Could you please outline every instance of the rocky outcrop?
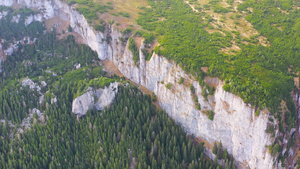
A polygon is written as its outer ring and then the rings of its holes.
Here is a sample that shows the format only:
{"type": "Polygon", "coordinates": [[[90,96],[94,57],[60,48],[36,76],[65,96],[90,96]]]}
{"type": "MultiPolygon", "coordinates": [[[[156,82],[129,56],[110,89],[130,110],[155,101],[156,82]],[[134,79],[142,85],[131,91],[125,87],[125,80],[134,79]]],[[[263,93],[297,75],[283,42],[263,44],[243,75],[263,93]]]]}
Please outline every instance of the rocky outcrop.
{"type": "Polygon", "coordinates": [[[26,78],[22,80],[22,86],[26,87],[26,86],[30,87],[28,88],[32,90],[36,89],[38,92],[39,90],[40,92],[41,88],[38,84],[34,83],[31,79],[27,78],[26,78]]]}
{"type": "Polygon", "coordinates": [[[95,105],[95,108],[98,110],[103,110],[104,108],[109,106],[113,101],[115,97],[118,92],[118,87],[119,83],[115,82],[113,83],[111,83],[109,87],[105,87],[104,89],[98,89],[95,94],[96,95],[98,99],[95,105]]]}
{"type": "Polygon", "coordinates": [[[0,3],[0,5],[8,6],[12,6],[15,2],[15,0],[2,0],[0,3]]]}
{"type": "Polygon", "coordinates": [[[22,133],[27,130],[31,128],[32,124],[36,124],[38,119],[40,121],[43,123],[45,122],[45,120],[42,112],[39,110],[35,108],[31,110],[30,110],[27,118],[23,119],[21,124],[19,125],[17,129],[17,133],[22,133]],[[36,116],[36,120],[35,118],[33,122],[30,121],[33,119],[34,115],[36,115],[36,116]]]}
{"type": "Polygon", "coordinates": [[[94,93],[95,93],[93,89],[89,87],[85,93],[80,96],[76,98],[75,99],[72,104],[72,112],[77,115],[81,115],[79,116],[85,115],[87,111],[92,109],[94,105],[94,93]]]}
{"type": "Polygon", "coordinates": [[[30,15],[26,18],[25,23],[26,26],[30,24],[34,21],[38,21],[41,22],[43,18],[41,14],[36,14],[38,15],[30,15]]]}
{"type": "MultiPolygon", "coordinates": [[[[295,144],[298,145],[300,144],[300,88],[298,87],[294,89],[293,93],[293,97],[294,101],[296,104],[296,110],[298,114],[296,126],[296,128],[292,128],[290,132],[289,131],[289,135],[294,137],[295,141],[295,144]]],[[[288,166],[292,166],[295,168],[296,168],[300,165],[298,165],[299,151],[299,146],[294,146],[289,149],[289,150],[287,162],[288,162],[288,166]]],[[[285,150],[287,151],[286,147],[288,146],[288,140],[286,140],[283,151],[285,150]]]]}
{"type": "MultiPolygon", "coordinates": [[[[83,16],[71,7],[59,0],[5,0],[0,2],[0,5],[12,5],[12,2],[31,8],[35,8],[39,9],[43,12],[42,19],[48,19],[56,15],[64,19],[69,21],[74,31],[80,34],[87,45],[97,52],[100,59],[108,59],[113,62],[124,75],[136,83],[143,86],[152,91],[156,94],[160,105],[168,114],[172,118],[183,126],[187,132],[203,139],[210,144],[221,141],[224,147],[227,148],[229,153],[232,154],[239,163],[240,168],[248,167],[253,168],[273,168],[273,159],[268,152],[266,146],[272,144],[273,140],[265,131],[267,127],[269,113],[266,111],[261,111],[260,116],[256,117],[254,114],[255,110],[251,105],[245,104],[242,99],[237,96],[223,90],[223,86],[222,82],[216,79],[208,79],[216,84],[216,91],[206,99],[202,95],[203,89],[193,77],[182,70],[179,66],[163,57],[154,53],[150,61],[146,61],[141,51],[143,44],[140,50],[140,61],[137,67],[134,62],[132,53],[127,46],[123,46],[121,40],[123,35],[119,31],[112,27],[108,27],[106,33],[97,32],[91,27],[83,16]],[[189,88],[190,84],[194,86],[196,94],[201,105],[201,111],[196,108],[192,94],[189,88]],[[214,111],[214,120],[209,120],[205,112],[210,110],[214,111]],[[183,84],[177,83],[181,77],[185,79],[183,84]],[[172,88],[167,88],[165,84],[170,84],[172,88]],[[105,39],[111,39],[109,44],[105,39]]],[[[92,96],[95,92],[86,92],[82,98],[74,99],[72,111],[78,114],[83,115],[93,105],[95,101],[92,96]],[[90,100],[84,99],[89,97],[90,100]]],[[[207,155],[212,156],[211,150],[207,150],[207,155]]]]}
{"type": "Polygon", "coordinates": [[[7,15],[9,13],[7,11],[3,11],[1,12],[0,13],[0,19],[1,19],[7,15]]]}
{"type": "Polygon", "coordinates": [[[85,93],[75,99],[72,104],[72,112],[77,115],[81,116],[86,114],[87,111],[92,109],[95,108],[98,110],[103,110],[104,108],[109,106],[113,101],[118,91],[118,82],[113,82],[115,83],[111,83],[108,87],[106,87],[103,89],[99,89],[95,91],[93,88],[89,87],[85,93]],[[94,99],[97,98],[97,100],[94,99]]]}

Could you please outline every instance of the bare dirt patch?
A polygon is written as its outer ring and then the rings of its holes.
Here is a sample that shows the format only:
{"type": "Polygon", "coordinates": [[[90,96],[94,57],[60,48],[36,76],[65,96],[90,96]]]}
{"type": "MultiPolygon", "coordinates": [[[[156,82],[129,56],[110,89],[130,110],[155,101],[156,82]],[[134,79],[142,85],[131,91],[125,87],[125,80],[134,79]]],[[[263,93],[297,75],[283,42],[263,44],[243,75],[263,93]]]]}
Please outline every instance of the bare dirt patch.
{"type": "Polygon", "coordinates": [[[199,143],[203,142],[204,143],[204,147],[208,148],[212,150],[213,148],[213,144],[212,144],[205,140],[200,137],[196,137],[195,140],[199,143]]]}
{"type": "MultiPolygon", "coordinates": [[[[223,0],[219,3],[222,7],[227,8],[232,10],[231,12],[225,13],[217,13],[213,11],[212,7],[208,10],[204,9],[204,5],[205,5],[209,4],[209,0],[198,0],[198,2],[194,3],[186,1],[184,2],[187,3],[196,13],[196,5],[197,5],[202,8],[205,13],[210,16],[214,19],[210,24],[212,26],[216,29],[220,29],[219,30],[215,30],[207,28],[204,28],[210,33],[219,32],[223,34],[225,33],[222,31],[227,31],[232,32],[232,31],[239,32],[241,36],[249,39],[250,37],[258,35],[258,31],[257,30],[253,28],[252,24],[245,19],[247,12],[243,13],[242,13],[237,10],[237,6],[242,3],[244,2],[240,0],[235,0],[232,5],[228,4],[226,0],[223,0]],[[221,27],[221,32],[220,30],[221,27]]],[[[232,48],[227,48],[221,51],[230,54],[235,54],[228,51],[233,50],[240,50],[238,46],[233,44],[232,48]]],[[[265,43],[264,39],[266,38],[260,39],[258,37],[259,43],[260,43],[265,46],[268,46],[268,43],[265,43]]],[[[249,11],[253,11],[253,9],[248,9],[249,11]]],[[[207,18],[203,17],[204,21],[207,18]]],[[[234,36],[233,32],[232,34],[234,36]]]]}
{"type": "Polygon", "coordinates": [[[285,11],[278,7],[277,10],[278,8],[281,12],[282,13],[287,14],[288,16],[289,12],[285,11]]]}
{"type": "Polygon", "coordinates": [[[206,73],[208,73],[208,67],[201,67],[201,70],[206,73]]]}
{"type": "Polygon", "coordinates": [[[208,86],[216,88],[220,83],[220,82],[219,78],[215,77],[212,78],[208,76],[207,75],[204,79],[204,81],[208,86]]]}
{"type": "Polygon", "coordinates": [[[99,24],[101,20],[105,21],[107,23],[114,23],[111,25],[121,31],[127,28],[133,28],[131,29],[136,30],[140,28],[140,26],[136,24],[135,20],[134,20],[131,18],[127,18],[123,16],[119,15],[120,16],[115,16],[111,14],[106,12],[106,13],[99,14],[99,20],[96,20],[92,22],[95,24],[99,24]]]}
{"type": "Polygon", "coordinates": [[[155,47],[159,45],[158,41],[157,40],[156,38],[154,42],[151,47],[150,49],[149,47],[149,52],[150,52],[155,49],[155,47]]]}
{"type": "Polygon", "coordinates": [[[124,76],[119,70],[112,62],[107,59],[103,61],[100,61],[101,64],[103,68],[107,71],[109,77],[110,76],[111,76],[115,74],[120,77],[124,77],[124,76]]]}
{"type": "Polygon", "coordinates": [[[260,36],[256,39],[258,39],[261,45],[262,44],[264,46],[271,46],[269,41],[268,41],[266,37],[262,36],[260,36]]]}
{"type": "Polygon", "coordinates": [[[198,3],[202,5],[208,4],[210,0],[198,0],[198,3]]]}
{"type": "Polygon", "coordinates": [[[140,48],[142,43],[143,39],[142,37],[134,37],[134,40],[136,44],[138,49],[140,48]]]}
{"type": "Polygon", "coordinates": [[[189,5],[192,9],[193,11],[198,13],[200,11],[196,9],[195,10],[195,6],[191,4],[187,1],[184,2],[189,5]]]}
{"type": "Polygon", "coordinates": [[[161,21],[165,21],[167,19],[164,17],[162,17],[158,20],[161,21]]]}
{"type": "Polygon", "coordinates": [[[212,34],[213,33],[218,32],[222,34],[223,36],[227,35],[225,33],[219,30],[217,30],[217,28],[218,26],[213,23],[210,24],[214,26],[213,27],[216,29],[210,29],[206,27],[205,29],[208,33],[212,34]]]}
{"type": "Polygon", "coordinates": [[[225,101],[221,100],[222,103],[224,108],[226,111],[226,112],[230,114],[231,112],[229,110],[230,106],[229,103],[228,103],[225,101]]]}
{"type": "Polygon", "coordinates": [[[299,77],[294,77],[294,83],[297,88],[299,88],[299,77]]]}
{"type": "Polygon", "coordinates": [[[277,28],[281,31],[283,31],[282,27],[280,26],[278,27],[277,28]]]}
{"type": "Polygon", "coordinates": [[[142,7],[147,7],[148,5],[147,0],[93,0],[96,2],[102,4],[111,3],[112,7],[113,5],[113,10],[110,10],[109,13],[112,13],[117,14],[120,12],[124,12],[129,13],[130,17],[128,18],[122,16],[118,16],[118,17],[112,15],[108,18],[106,19],[112,19],[116,21],[114,22],[125,23],[128,25],[133,25],[134,28],[138,27],[135,21],[139,16],[139,12],[141,12],[143,11],[139,8],[142,7]],[[123,21],[119,20],[122,19],[123,19],[123,21]]]}
{"type": "Polygon", "coordinates": [[[237,51],[241,50],[241,48],[235,44],[235,41],[232,41],[232,46],[230,47],[223,48],[220,50],[219,51],[219,52],[223,52],[227,54],[236,54],[237,51]]]}

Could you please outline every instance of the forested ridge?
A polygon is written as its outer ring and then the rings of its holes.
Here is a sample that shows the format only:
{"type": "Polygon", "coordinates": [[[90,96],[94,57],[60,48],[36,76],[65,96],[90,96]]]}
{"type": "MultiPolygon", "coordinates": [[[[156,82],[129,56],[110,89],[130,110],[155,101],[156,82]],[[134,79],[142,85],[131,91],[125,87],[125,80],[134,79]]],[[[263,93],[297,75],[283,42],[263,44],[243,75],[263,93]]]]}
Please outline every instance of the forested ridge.
{"type": "Polygon", "coordinates": [[[166,113],[161,110],[156,110],[149,95],[145,95],[132,85],[117,76],[105,77],[106,74],[97,63],[97,54],[85,45],[76,44],[74,37],[70,35],[65,39],[57,40],[55,28],[47,32],[43,23],[33,22],[25,27],[23,19],[18,23],[12,22],[12,16],[16,16],[11,8],[2,9],[12,11],[0,21],[1,36],[8,44],[17,42],[17,47],[12,55],[8,56],[3,67],[0,84],[0,168],[116,168],[128,168],[132,166],[143,169],[148,168],[223,168],[216,161],[223,159],[225,168],[235,168],[233,157],[220,147],[216,152],[217,156],[214,161],[205,159],[203,143],[194,140],[193,136],[188,136],[181,127],[168,117],[166,113]],[[74,98],[84,93],[89,86],[97,89],[103,87],[115,81],[125,85],[120,85],[118,94],[113,104],[102,111],[90,110],[85,116],[77,117],[71,111],[74,98]],[[30,129],[24,129],[21,125],[33,109],[39,109],[42,113],[41,117],[35,113],[30,121],[30,129]],[[31,79],[36,87],[32,88],[23,84],[23,79],[31,79]],[[26,35],[31,39],[31,43],[21,41],[26,35]],[[19,131],[21,127],[25,132],[19,131]],[[6,33],[12,35],[6,37],[6,33]],[[75,67],[80,64],[80,68],[75,67]],[[40,100],[43,95],[44,99],[40,100]]]}

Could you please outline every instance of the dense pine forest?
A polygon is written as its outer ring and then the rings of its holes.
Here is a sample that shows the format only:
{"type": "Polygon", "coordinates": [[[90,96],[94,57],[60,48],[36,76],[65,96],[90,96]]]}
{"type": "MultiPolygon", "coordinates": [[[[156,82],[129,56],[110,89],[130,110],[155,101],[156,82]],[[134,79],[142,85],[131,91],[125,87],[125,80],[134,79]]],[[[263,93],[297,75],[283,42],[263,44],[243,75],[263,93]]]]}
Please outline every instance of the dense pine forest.
{"type": "Polygon", "coordinates": [[[222,148],[221,143],[215,150],[216,157],[214,161],[207,159],[204,154],[204,144],[195,140],[192,136],[187,135],[179,125],[169,118],[165,112],[156,109],[152,102],[151,97],[140,92],[137,88],[118,76],[106,77],[106,74],[98,64],[97,54],[86,46],[75,43],[75,38],[71,34],[64,39],[58,40],[54,28],[47,32],[43,22],[33,22],[26,26],[23,19],[34,12],[28,9],[13,10],[12,8],[0,7],[1,11],[9,11],[8,15],[0,20],[0,35],[6,45],[2,45],[6,50],[12,42],[17,44],[13,54],[9,56],[3,65],[3,74],[1,74],[0,89],[0,168],[117,168],[137,168],[141,169],[150,168],[200,168],[204,169],[217,168],[235,168],[233,157],[222,148]],[[99,88],[106,86],[115,81],[120,81],[119,92],[112,105],[102,111],[90,110],[85,116],[77,117],[71,112],[73,99],[85,92],[88,87],[99,88]],[[34,85],[24,85],[24,80],[30,79],[34,85]],[[20,14],[21,18],[18,23],[11,19],[20,14]],[[27,127],[24,127],[24,121],[28,120],[27,127]],[[79,68],[74,67],[78,64],[83,65],[79,68]]]}

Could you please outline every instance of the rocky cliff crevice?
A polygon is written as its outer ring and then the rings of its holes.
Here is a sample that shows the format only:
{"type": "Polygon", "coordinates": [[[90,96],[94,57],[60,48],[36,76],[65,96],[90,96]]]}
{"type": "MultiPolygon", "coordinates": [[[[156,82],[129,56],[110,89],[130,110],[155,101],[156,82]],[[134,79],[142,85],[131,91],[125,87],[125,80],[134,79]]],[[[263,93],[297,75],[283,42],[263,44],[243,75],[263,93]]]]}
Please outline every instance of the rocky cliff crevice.
{"type": "Polygon", "coordinates": [[[6,55],[2,46],[3,46],[1,41],[1,37],[0,39],[0,73],[2,73],[2,62],[6,60],[6,55]]]}
{"type": "MultiPolygon", "coordinates": [[[[295,101],[296,106],[296,110],[298,115],[296,121],[296,128],[292,128],[291,131],[286,135],[291,139],[289,140],[286,139],[284,146],[285,147],[291,146],[288,152],[286,152],[288,154],[287,163],[288,168],[293,169],[291,168],[296,168],[299,164],[298,162],[300,150],[299,151],[300,139],[300,88],[295,88],[293,92],[292,92],[294,103],[295,101]],[[293,145],[290,145],[290,142],[293,142],[293,145]]],[[[285,150],[287,151],[287,149],[283,149],[285,150]]]]}
{"type": "MultiPolygon", "coordinates": [[[[71,7],[59,0],[1,0],[0,5],[11,6],[16,4],[30,8],[39,9],[43,14],[43,19],[49,19],[58,16],[63,19],[68,20],[73,30],[82,36],[86,44],[98,53],[99,59],[103,60],[108,59],[116,65],[122,74],[134,82],[145,87],[156,94],[160,105],[168,114],[172,118],[183,126],[187,132],[203,139],[210,144],[221,141],[223,145],[234,157],[239,163],[240,168],[248,167],[253,168],[273,168],[273,159],[266,146],[271,144],[274,140],[265,131],[267,127],[268,123],[269,114],[267,110],[261,111],[259,117],[255,116],[255,109],[249,105],[244,103],[242,99],[234,94],[224,91],[222,82],[215,78],[211,79],[216,85],[216,91],[206,99],[202,95],[203,88],[199,84],[192,76],[183,71],[181,67],[161,56],[154,53],[149,61],[146,61],[141,51],[143,47],[143,44],[140,49],[140,60],[137,67],[133,60],[133,54],[122,41],[123,34],[113,27],[109,26],[106,33],[96,32],[88,23],[84,16],[71,7]],[[193,98],[193,94],[190,89],[190,85],[194,86],[196,95],[201,106],[201,110],[197,109],[193,98]],[[212,110],[214,113],[214,119],[210,120],[204,112],[212,110]],[[180,78],[184,79],[183,85],[178,82],[180,78]],[[171,87],[165,87],[169,83],[171,87]],[[106,41],[109,36],[110,42],[106,41]]],[[[210,150],[207,150],[207,154],[211,157],[213,156],[210,150]]]]}

